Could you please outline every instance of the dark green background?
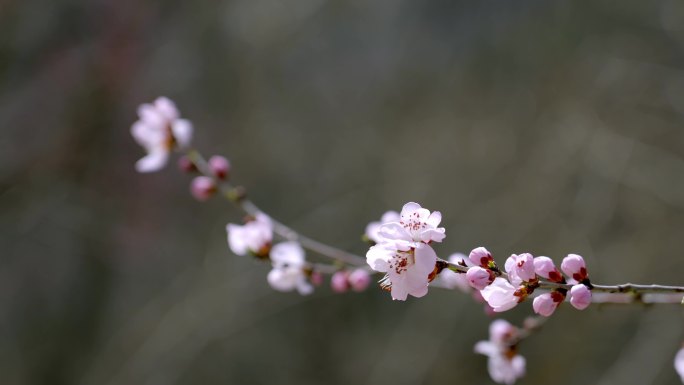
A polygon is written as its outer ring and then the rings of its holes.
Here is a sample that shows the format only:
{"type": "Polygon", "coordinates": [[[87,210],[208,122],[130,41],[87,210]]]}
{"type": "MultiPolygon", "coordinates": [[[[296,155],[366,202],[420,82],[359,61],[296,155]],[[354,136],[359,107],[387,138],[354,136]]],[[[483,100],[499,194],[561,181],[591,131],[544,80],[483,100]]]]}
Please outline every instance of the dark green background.
{"type": "MultiPolygon", "coordinates": [[[[684,8],[682,1],[276,1],[0,0],[0,383],[5,384],[167,385],[172,384],[489,384],[485,358],[471,353],[474,342],[487,337],[488,317],[466,295],[434,289],[423,299],[398,303],[376,288],[363,294],[332,295],[326,287],[307,298],[271,291],[264,280],[269,267],[228,253],[224,224],[239,221],[242,214],[222,201],[199,204],[188,195],[188,178],[171,167],[152,175],[136,174],[132,165],[143,153],[128,135],[137,104],[169,95],[196,126],[196,145],[207,154],[225,153],[234,164],[234,180],[246,186],[252,198],[272,215],[308,235],[362,255],[366,249],[358,239],[366,223],[412,199],[443,213],[448,238],[436,248],[441,257],[485,244],[501,262],[511,253],[527,251],[559,260],[570,251],[585,255],[594,282],[684,284],[684,8]]],[[[682,340],[682,309],[668,305],[653,307],[595,306],[581,313],[565,305],[538,334],[520,346],[530,369],[522,384],[678,384],[671,362],[682,340]]],[[[528,302],[504,316],[517,322],[532,311],[528,302]]]]}

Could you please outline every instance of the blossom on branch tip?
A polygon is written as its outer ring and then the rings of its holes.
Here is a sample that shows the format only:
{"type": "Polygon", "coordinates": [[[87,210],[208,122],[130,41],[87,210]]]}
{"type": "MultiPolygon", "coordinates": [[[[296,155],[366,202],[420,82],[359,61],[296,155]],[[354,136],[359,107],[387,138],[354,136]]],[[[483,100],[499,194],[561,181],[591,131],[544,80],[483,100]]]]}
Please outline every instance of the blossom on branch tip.
{"type": "Polygon", "coordinates": [[[536,274],[552,282],[563,282],[563,277],[556,267],[552,259],[544,256],[534,258],[533,262],[536,274]]]}
{"type": "Polygon", "coordinates": [[[399,221],[386,223],[381,226],[378,232],[379,236],[385,240],[398,240],[412,242],[421,242],[425,243],[436,242],[441,242],[445,237],[445,229],[442,227],[437,227],[441,221],[441,213],[438,211],[431,212],[414,202],[409,202],[404,205],[400,214],[399,221]]]}
{"type": "Polygon", "coordinates": [[[509,274],[509,278],[512,284],[517,285],[523,282],[527,282],[535,280],[536,278],[534,259],[532,255],[528,253],[523,253],[518,255],[514,254],[507,259],[505,263],[505,271],[509,274]]]}
{"type": "Polygon", "coordinates": [[[234,254],[243,256],[250,253],[258,257],[263,258],[268,256],[273,236],[273,226],[270,218],[266,214],[258,213],[255,217],[244,225],[228,224],[226,228],[229,247],[234,254]]]}
{"type": "Polygon", "coordinates": [[[286,292],[291,291],[296,289],[301,295],[307,295],[313,293],[313,286],[308,282],[305,270],[306,265],[304,249],[296,242],[284,242],[275,245],[270,252],[270,257],[273,268],[267,276],[267,280],[271,287],[276,290],[286,292]]]}
{"type": "Polygon", "coordinates": [[[524,376],[525,372],[526,362],[525,358],[517,354],[515,350],[515,336],[517,333],[517,328],[503,320],[496,320],[490,326],[490,339],[487,341],[480,341],[476,344],[474,349],[476,353],[482,354],[488,356],[488,371],[492,380],[498,383],[509,385],[514,384],[516,380],[524,376]]]}
{"type": "Polygon", "coordinates": [[[482,290],[480,292],[485,300],[492,308],[494,312],[501,312],[509,310],[516,306],[520,299],[516,294],[517,289],[505,279],[498,276],[493,282],[482,290]]]}
{"type": "Polygon", "coordinates": [[[147,155],[135,163],[136,170],[140,172],[151,172],[160,170],[167,162],[170,152],[175,148],[182,149],[188,147],[191,141],[193,130],[192,124],[187,120],[178,118],[180,115],[174,103],[166,97],[159,97],[151,104],[143,104],[138,109],[139,120],[134,123],[131,128],[131,134],[138,144],[145,148],[147,155]]]}
{"type": "Polygon", "coordinates": [[[427,244],[420,242],[410,242],[398,240],[393,242],[384,242],[371,247],[366,255],[368,265],[375,271],[387,273],[381,282],[383,289],[389,290],[394,300],[405,300],[409,294],[415,297],[421,297],[427,294],[428,290],[429,276],[435,268],[437,260],[437,256],[434,250],[427,244]]]}
{"type": "Polygon", "coordinates": [[[369,240],[375,243],[380,243],[383,239],[379,234],[381,226],[387,223],[394,222],[399,222],[400,218],[400,214],[395,211],[386,211],[382,216],[380,221],[374,221],[369,223],[366,227],[364,236],[369,240]]]}
{"type": "Polygon", "coordinates": [[[588,278],[588,275],[585,262],[583,258],[579,255],[575,254],[568,254],[563,260],[561,264],[561,269],[564,274],[578,282],[581,282],[588,278]]]}
{"type": "Polygon", "coordinates": [[[572,306],[579,310],[583,310],[591,304],[592,298],[591,290],[587,286],[583,284],[578,284],[573,286],[570,290],[570,302],[572,306]]]}

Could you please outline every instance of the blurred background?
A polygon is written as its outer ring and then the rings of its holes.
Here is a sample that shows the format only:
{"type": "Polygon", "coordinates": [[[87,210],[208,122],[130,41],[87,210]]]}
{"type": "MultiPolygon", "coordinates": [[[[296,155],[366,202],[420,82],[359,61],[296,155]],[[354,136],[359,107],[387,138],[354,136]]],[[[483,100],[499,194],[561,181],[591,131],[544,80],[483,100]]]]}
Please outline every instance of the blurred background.
{"type": "MultiPolygon", "coordinates": [[[[485,357],[472,353],[474,342],[486,338],[490,318],[466,295],[434,288],[426,298],[399,303],[375,287],[362,294],[335,295],[325,286],[309,297],[273,292],[266,283],[267,265],[231,255],[226,245],[224,224],[240,221],[242,214],[222,200],[199,204],[188,193],[189,176],[180,174],[173,164],[157,174],[137,175],[132,165],[144,153],[128,134],[137,105],[163,95],[175,99],[183,115],[196,123],[195,145],[207,155],[226,154],[234,165],[233,177],[266,212],[309,236],[362,255],[368,249],[359,239],[367,222],[412,200],[443,213],[448,238],[436,248],[441,257],[485,245],[500,262],[512,253],[527,252],[560,260],[570,251],[586,256],[593,282],[684,284],[684,5],[679,1],[518,1],[514,2],[262,0],[211,1],[57,0],[0,0],[0,384],[160,384],[490,384],[485,357]]],[[[672,360],[684,337],[681,306],[667,305],[648,307],[611,305],[577,311],[564,305],[539,333],[519,346],[529,365],[523,384],[677,384],[672,360]]],[[[503,316],[517,324],[532,311],[528,302],[503,316]]]]}

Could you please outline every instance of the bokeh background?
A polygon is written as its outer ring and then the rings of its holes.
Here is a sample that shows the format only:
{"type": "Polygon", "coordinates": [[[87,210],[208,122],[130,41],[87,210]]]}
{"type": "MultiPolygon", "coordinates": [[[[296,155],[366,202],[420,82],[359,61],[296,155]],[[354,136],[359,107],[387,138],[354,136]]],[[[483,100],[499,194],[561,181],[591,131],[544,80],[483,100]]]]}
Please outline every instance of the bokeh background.
{"type": "MultiPolygon", "coordinates": [[[[273,292],[265,282],[268,266],[231,255],[226,246],[224,224],[241,221],[241,213],[223,201],[195,202],[188,194],[189,177],[170,167],[152,175],[137,175],[132,166],[143,152],[128,135],[137,105],[163,94],[172,98],[197,128],[195,143],[206,154],[227,154],[234,166],[234,178],[266,212],[312,237],[362,255],[367,247],[358,240],[366,223],[412,199],[443,213],[448,236],[437,249],[441,257],[485,244],[501,262],[511,253],[526,251],[559,259],[572,251],[586,256],[594,282],[684,284],[684,8],[682,1],[517,1],[513,2],[264,0],[209,1],[61,0],[0,0],[0,384],[168,385],[175,384],[490,384],[484,357],[472,354],[474,342],[487,338],[488,316],[467,295],[435,289],[423,299],[398,303],[376,288],[361,294],[334,295],[325,286],[309,297],[273,292]]],[[[533,337],[521,344],[520,351],[528,360],[528,374],[521,384],[677,384],[672,360],[684,337],[681,306],[595,306],[581,313],[565,306],[533,337]]],[[[517,323],[532,311],[526,303],[503,316],[517,323]]]]}

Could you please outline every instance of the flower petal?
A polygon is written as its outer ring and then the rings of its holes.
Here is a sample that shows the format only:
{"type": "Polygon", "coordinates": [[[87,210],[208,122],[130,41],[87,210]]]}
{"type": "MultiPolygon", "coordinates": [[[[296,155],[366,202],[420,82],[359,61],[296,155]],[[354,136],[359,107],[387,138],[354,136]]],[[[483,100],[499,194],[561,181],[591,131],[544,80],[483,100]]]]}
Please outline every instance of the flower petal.
{"type": "Polygon", "coordinates": [[[151,172],[157,171],[164,167],[168,159],[168,152],[162,149],[155,149],[147,155],[136,162],[135,167],[137,171],[142,173],[151,172]]]}

